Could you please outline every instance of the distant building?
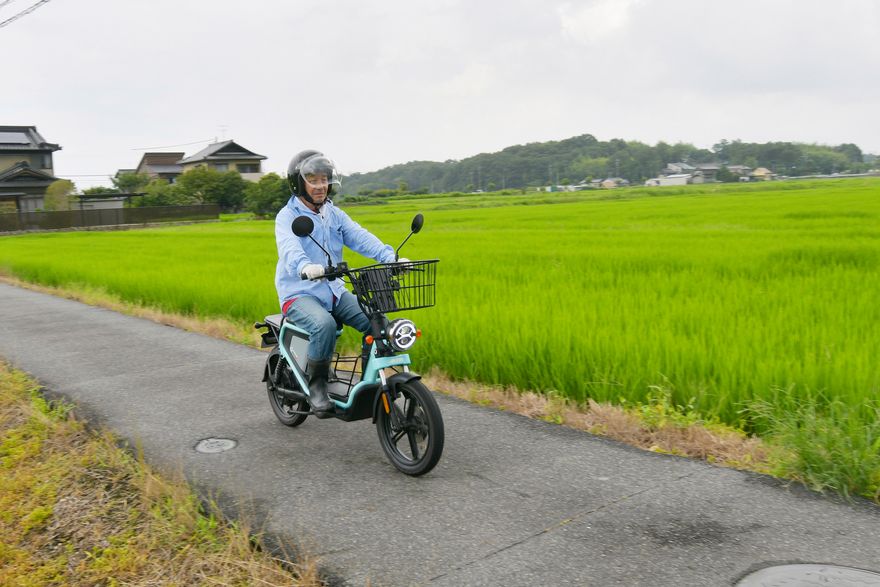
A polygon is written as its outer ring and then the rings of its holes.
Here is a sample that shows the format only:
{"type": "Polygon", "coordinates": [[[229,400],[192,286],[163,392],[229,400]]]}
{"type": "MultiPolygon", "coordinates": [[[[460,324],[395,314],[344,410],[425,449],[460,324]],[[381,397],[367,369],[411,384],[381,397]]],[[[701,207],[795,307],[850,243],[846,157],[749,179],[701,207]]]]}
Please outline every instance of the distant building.
{"type": "Polygon", "coordinates": [[[670,175],[689,174],[695,172],[698,168],[689,164],[682,162],[676,163],[668,163],[664,169],[659,172],[663,175],[670,175]]]}
{"type": "Polygon", "coordinates": [[[38,132],[35,126],[0,126],[0,207],[12,211],[31,212],[43,207],[46,188],[59,178],[54,176],[53,161],[53,152],[62,149],[59,145],[47,142],[38,132]]]}
{"type": "MultiPolygon", "coordinates": [[[[174,183],[177,177],[183,173],[183,166],[178,163],[185,153],[181,152],[146,152],[142,157],[135,170],[135,173],[146,175],[151,179],[164,179],[170,183],[174,183]]],[[[117,173],[117,178],[122,170],[117,173]]]]}
{"type": "Polygon", "coordinates": [[[753,168],[743,165],[728,165],[727,167],[728,171],[737,175],[744,176],[748,176],[751,172],[753,168]]]}
{"type": "Polygon", "coordinates": [[[708,164],[697,164],[697,169],[694,174],[694,179],[693,183],[713,183],[717,181],[717,174],[720,169],[720,165],[713,163],[708,164]]]}
{"type": "Polygon", "coordinates": [[[239,172],[244,179],[257,182],[262,176],[261,162],[267,158],[242,147],[232,140],[212,144],[190,157],[182,158],[177,162],[182,166],[184,172],[197,167],[208,167],[222,172],[235,170],[239,172]]]}
{"type": "Polygon", "coordinates": [[[544,189],[547,192],[573,192],[594,189],[595,186],[588,183],[580,183],[578,184],[557,185],[545,186],[544,189]]]}
{"type": "Polygon", "coordinates": [[[75,205],[76,209],[85,210],[122,209],[126,201],[130,201],[132,194],[122,193],[113,194],[112,192],[107,194],[93,195],[82,195],[76,196],[77,201],[75,205]]]}
{"type": "Polygon", "coordinates": [[[777,175],[766,168],[762,167],[758,167],[748,175],[752,180],[759,181],[767,181],[775,179],[777,175]]]}
{"type": "Polygon", "coordinates": [[[689,173],[681,173],[677,174],[671,174],[657,178],[657,184],[655,185],[662,186],[685,185],[692,183],[693,175],[689,173]]]}
{"type": "Polygon", "coordinates": [[[605,189],[611,189],[619,187],[625,187],[629,185],[629,181],[625,179],[621,178],[608,178],[601,181],[599,186],[605,189]]]}

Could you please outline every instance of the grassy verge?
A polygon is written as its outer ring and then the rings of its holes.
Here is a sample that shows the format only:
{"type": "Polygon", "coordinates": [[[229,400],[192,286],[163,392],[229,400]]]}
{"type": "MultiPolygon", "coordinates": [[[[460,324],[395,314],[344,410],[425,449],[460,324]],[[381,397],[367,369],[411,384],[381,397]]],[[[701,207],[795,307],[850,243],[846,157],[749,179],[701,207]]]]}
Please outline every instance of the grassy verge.
{"type": "Polygon", "coordinates": [[[259,548],[260,543],[242,523],[226,523],[214,506],[204,506],[184,482],[166,479],[119,446],[110,433],[92,431],[71,416],[69,406],[45,401],[33,379],[0,363],[0,586],[84,585],[320,585],[314,563],[296,567],[280,562],[259,548]]]}

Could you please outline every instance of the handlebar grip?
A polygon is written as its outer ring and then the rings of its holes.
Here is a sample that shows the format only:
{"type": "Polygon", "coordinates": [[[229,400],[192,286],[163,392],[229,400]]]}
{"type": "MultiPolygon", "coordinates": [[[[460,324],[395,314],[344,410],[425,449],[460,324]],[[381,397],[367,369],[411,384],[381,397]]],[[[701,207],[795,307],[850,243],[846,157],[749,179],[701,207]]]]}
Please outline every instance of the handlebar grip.
{"type": "Polygon", "coordinates": [[[330,267],[325,267],[324,272],[320,275],[313,278],[309,278],[305,272],[301,273],[300,276],[302,280],[306,280],[317,281],[324,279],[329,279],[333,272],[334,268],[330,267]]]}

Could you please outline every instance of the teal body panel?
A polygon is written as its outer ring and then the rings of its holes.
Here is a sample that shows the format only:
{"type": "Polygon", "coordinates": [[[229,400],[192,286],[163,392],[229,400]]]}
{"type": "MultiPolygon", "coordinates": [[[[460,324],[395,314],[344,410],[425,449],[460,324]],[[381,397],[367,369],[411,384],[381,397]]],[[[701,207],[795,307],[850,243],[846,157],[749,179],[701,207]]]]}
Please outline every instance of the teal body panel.
{"type": "Polygon", "coordinates": [[[294,357],[291,356],[290,350],[284,343],[287,331],[292,331],[301,335],[308,339],[309,335],[305,330],[294,325],[285,319],[278,334],[278,347],[280,352],[290,366],[293,374],[304,391],[308,396],[308,388],[304,373],[303,373],[296,367],[298,364],[294,357]]]}
{"type": "MultiPolygon", "coordinates": [[[[409,354],[400,354],[387,357],[377,357],[375,342],[371,347],[367,367],[361,380],[351,388],[345,402],[333,399],[337,407],[342,410],[347,410],[353,405],[359,391],[365,388],[371,387],[380,382],[379,374],[381,370],[392,367],[399,367],[411,365],[411,360],[409,354]]],[[[290,351],[283,342],[286,338],[285,333],[290,330],[308,338],[309,334],[304,330],[285,320],[280,330],[278,343],[279,351],[291,367],[294,376],[304,392],[309,395],[307,380],[304,373],[298,368],[298,364],[291,355],[290,351]]]]}
{"type": "Polygon", "coordinates": [[[344,409],[350,408],[354,401],[358,392],[365,387],[374,385],[380,382],[379,373],[382,369],[399,366],[407,366],[412,363],[408,354],[403,354],[386,357],[375,357],[375,343],[370,352],[370,359],[362,380],[352,387],[345,403],[335,400],[336,405],[344,409]]]}

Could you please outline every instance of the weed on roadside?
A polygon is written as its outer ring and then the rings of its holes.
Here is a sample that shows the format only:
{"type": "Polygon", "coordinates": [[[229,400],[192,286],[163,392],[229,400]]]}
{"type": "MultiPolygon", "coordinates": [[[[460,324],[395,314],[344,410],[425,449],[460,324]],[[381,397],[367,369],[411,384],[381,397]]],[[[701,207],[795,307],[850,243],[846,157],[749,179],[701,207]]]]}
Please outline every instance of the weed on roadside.
{"type": "Polygon", "coordinates": [[[0,586],[57,585],[287,585],[320,586],[316,563],[304,559],[297,566],[274,558],[260,547],[260,539],[243,523],[229,523],[215,505],[202,503],[185,482],[162,476],[132,454],[118,447],[118,440],[108,432],[95,432],[73,417],[67,404],[45,401],[36,382],[0,362],[0,586]]]}
{"type": "Polygon", "coordinates": [[[759,426],[767,431],[766,435],[776,443],[791,449],[775,465],[774,472],[780,476],[796,479],[818,491],[830,490],[846,496],[860,495],[880,503],[880,405],[875,401],[866,401],[862,407],[855,407],[836,400],[828,401],[819,396],[813,396],[785,409],[766,402],[753,402],[747,410],[759,426]]]}

